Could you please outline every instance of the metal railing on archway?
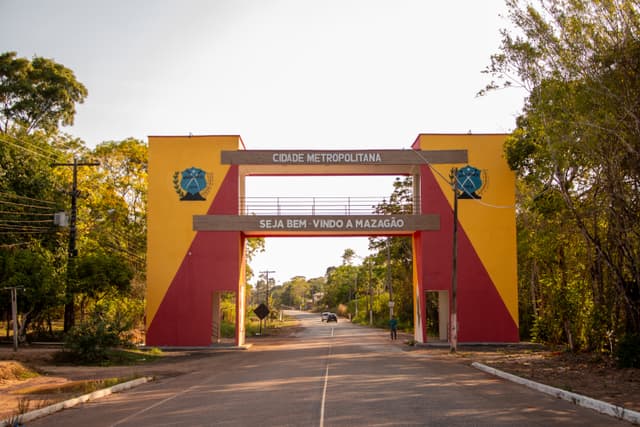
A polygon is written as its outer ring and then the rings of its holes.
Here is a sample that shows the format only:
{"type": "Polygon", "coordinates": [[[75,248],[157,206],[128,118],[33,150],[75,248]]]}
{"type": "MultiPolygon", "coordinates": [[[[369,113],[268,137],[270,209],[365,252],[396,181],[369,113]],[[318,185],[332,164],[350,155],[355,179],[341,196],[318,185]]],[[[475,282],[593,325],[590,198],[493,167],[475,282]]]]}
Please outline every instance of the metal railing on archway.
{"type": "Polygon", "coordinates": [[[397,206],[392,209],[380,209],[380,207],[389,205],[389,198],[380,196],[348,197],[321,196],[297,197],[288,196],[278,197],[261,196],[241,198],[240,203],[240,215],[358,215],[413,214],[413,209],[411,205],[397,206]]]}

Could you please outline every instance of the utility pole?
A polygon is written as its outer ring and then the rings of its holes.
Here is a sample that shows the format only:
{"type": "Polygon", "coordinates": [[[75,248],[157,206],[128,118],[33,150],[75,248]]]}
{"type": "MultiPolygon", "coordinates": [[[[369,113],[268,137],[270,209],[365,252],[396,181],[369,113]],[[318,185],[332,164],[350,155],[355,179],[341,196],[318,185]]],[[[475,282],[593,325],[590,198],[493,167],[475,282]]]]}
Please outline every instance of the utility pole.
{"type": "Polygon", "coordinates": [[[64,332],[68,332],[69,329],[74,326],[75,320],[75,311],[73,287],[73,283],[75,279],[75,259],[77,256],[76,241],[77,227],[76,229],[77,209],[77,200],[79,193],[77,186],[77,170],[79,166],[100,166],[99,162],[78,162],[78,158],[74,157],[73,163],[53,163],[52,167],[63,166],[69,166],[73,167],[73,175],[71,195],[71,209],[69,225],[68,265],[67,270],[67,280],[66,299],[64,315],[64,332]]]}
{"type": "Polygon", "coordinates": [[[387,262],[386,271],[386,278],[389,295],[389,306],[390,314],[389,318],[392,319],[394,315],[394,308],[393,293],[391,275],[391,268],[390,245],[390,237],[388,237],[386,241],[387,262]]]}
{"type": "Polygon", "coordinates": [[[368,262],[369,270],[369,326],[373,325],[373,301],[372,280],[372,270],[371,261],[369,258],[368,262]]]}
{"type": "Polygon", "coordinates": [[[355,316],[357,319],[358,313],[358,271],[356,270],[355,280],[354,287],[355,308],[355,316]]]}
{"type": "Polygon", "coordinates": [[[264,270],[266,271],[262,271],[259,273],[265,275],[266,279],[266,302],[267,308],[269,305],[269,274],[271,273],[275,273],[275,271],[269,270],[264,270]]]}
{"type": "Polygon", "coordinates": [[[18,348],[18,329],[17,306],[17,289],[23,289],[23,287],[12,287],[6,287],[2,290],[11,290],[11,308],[12,314],[13,332],[13,336],[14,352],[17,352],[18,348]]]}
{"type": "Polygon", "coordinates": [[[457,178],[458,170],[455,166],[451,171],[450,178],[454,195],[453,206],[453,236],[452,240],[453,244],[452,255],[452,281],[451,290],[452,294],[451,329],[450,352],[457,352],[458,331],[457,316],[457,234],[458,212],[458,185],[457,178]]]}

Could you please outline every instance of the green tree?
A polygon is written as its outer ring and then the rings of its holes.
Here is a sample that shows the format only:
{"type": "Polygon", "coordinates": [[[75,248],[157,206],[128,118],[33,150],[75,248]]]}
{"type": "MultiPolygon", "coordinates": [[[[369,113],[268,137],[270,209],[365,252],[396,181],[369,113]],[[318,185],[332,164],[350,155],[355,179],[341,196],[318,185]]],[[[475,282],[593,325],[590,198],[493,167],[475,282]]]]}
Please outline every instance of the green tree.
{"type": "Polygon", "coordinates": [[[278,292],[274,292],[274,296],[278,301],[279,306],[283,305],[285,306],[299,308],[304,307],[309,294],[310,286],[305,277],[301,276],[295,276],[288,281],[284,282],[281,288],[278,292]]]}
{"type": "MultiPolygon", "coordinates": [[[[369,247],[377,252],[374,257],[374,265],[376,265],[380,282],[384,284],[384,289],[394,301],[394,313],[403,327],[410,327],[413,323],[413,255],[411,238],[404,236],[369,239],[369,247]]],[[[413,213],[413,180],[411,176],[396,179],[393,184],[393,190],[388,202],[384,201],[375,208],[375,213],[388,215],[401,214],[407,215],[413,213]]],[[[384,307],[384,311],[378,314],[384,318],[388,318],[388,309],[384,307]]]]}
{"type": "MultiPolygon", "coordinates": [[[[60,271],[66,257],[63,250],[66,233],[53,225],[53,213],[62,210],[66,196],[61,190],[61,177],[52,167],[52,163],[65,158],[67,151],[83,147],[78,141],[58,133],[58,125],[72,124],[75,113],[75,103],[83,101],[87,90],[77,81],[70,70],[50,60],[37,57],[30,61],[16,57],[16,53],[10,52],[0,55],[0,148],[0,235],[0,249],[4,256],[23,258],[12,251],[16,248],[32,249],[39,257],[46,259],[51,268],[38,268],[34,263],[32,272],[27,272],[16,277],[37,276],[34,282],[41,284],[60,277],[52,273],[60,271]]],[[[35,292],[34,303],[26,309],[23,329],[34,319],[38,321],[41,303],[50,307],[46,310],[50,315],[57,306],[42,292],[35,292]]]]}
{"type": "Polygon", "coordinates": [[[348,264],[343,265],[333,268],[327,276],[324,291],[323,301],[324,305],[335,311],[340,311],[339,308],[342,305],[346,306],[354,297],[354,293],[356,282],[356,276],[358,267],[348,264]]]}
{"type": "Polygon", "coordinates": [[[145,274],[146,240],[147,168],[147,147],[145,143],[132,138],[121,141],[109,141],[98,145],[88,156],[99,163],[99,167],[83,168],[79,173],[79,187],[83,195],[79,208],[78,220],[79,240],[79,250],[90,254],[105,251],[110,254],[125,259],[134,272],[135,291],[142,297],[145,274]]]}
{"type": "Polygon", "coordinates": [[[13,134],[0,135],[0,245],[7,247],[14,245],[26,245],[36,241],[52,249],[59,245],[61,236],[53,224],[54,212],[62,211],[66,203],[66,195],[59,191],[60,181],[50,164],[61,156],[62,152],[52,145],[52,137],[40,132],[27,134],[18,131],[13,134]]]}
{"type": "Polygon", "coordinates": [[[259,253],[264,252],[265,248],[265,242],[264,238],[257,238],[247,238],[245,244],[246,262],[245,279],[247,283],[253,278],[255,274],[249,264],[255,255],[259,253]]]}
{"type": "Polygon", "coordinates": [[[109,297],[127,293],[130,289],[133,272],[129,265],[122,257],[104,252],[95,252],[79,258],[76,268],[76,276],[78,281],[79,291],[96,301],[99,301],[109,297]]]}
{"type": "MultiPolygon", "coordinates": [[[[60,279],[61,272],[55,268],[54,256],[47,250],[37,246],[26,249],[18,248],[0,251],[0,282],[7,287],[17,287],[21,289],[18,295],[19,310],[22,320],[19,325],[19,336],[23,338],[33,321],[37,323],[48,322],[50,327],[51,316],[54,315],[53,309],[60,306],[63,300],[64,288],[60,279]]],[[[5,311],[10,310],[9,306],[5,306],[5,311]]]]}
{"type": "Polygon", "coordinates": [[[356,255],[354,250],[350,248],[346,248],[348,249],[345,249],[342,256],[343,262],[343,264],[351,264],[353,261],[353,259],[356,255]]]}
{"type": "Polygon", "coordinates": [[[519,245],[519,256],[520,286],[532,305],[524,311],[534,316],[532,331],[551,337],[561,331],[570,347],[577,348],[575,338],[580,335],[589,348],[608,348],[610,335],[637,334],[640,330],[640,265],[637,261],[640,250],[640,196],[637,190],[640,182],[640,132],[639,123],[640,83],[640,18],[637,2],[621,0],[586,1],[538,1],[534,3],[511,0],[507,3],[514,30],[503,30],[501,52],[493,56],[487,70],[496,80],[485,89],[517,85],[525,89],[528,95],[516,129],[505,145],[506,157],[521,179],[518,213],[518,227],[535,227],[533,235],[520,228],[519,235],[528,239],[519,245]],[[572,324],[566,319],[577,314],[583,317],[572,324]]]}
{"type": "Polygon", "coordinates": [[[69,125],[73,124],[76,103],[82,103],[87,95],[87,89],[77,80],[71,70],[52,60],[40,57],[35,57],[30,61],[24,58],[18,58],[16,52],[7,52],[0,55],[0,133],[6,134],[12,126],[17,126],[29,132],[36,129],[41,129],[47,131],[57,130],[60,125],[69,125]]]}

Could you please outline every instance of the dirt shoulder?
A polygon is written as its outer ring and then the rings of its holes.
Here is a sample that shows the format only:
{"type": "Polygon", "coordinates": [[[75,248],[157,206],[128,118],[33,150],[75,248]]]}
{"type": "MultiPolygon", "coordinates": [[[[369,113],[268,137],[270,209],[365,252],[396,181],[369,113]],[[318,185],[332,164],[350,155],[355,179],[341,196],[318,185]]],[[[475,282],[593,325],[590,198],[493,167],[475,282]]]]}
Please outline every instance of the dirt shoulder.
{"type": "Polygon", "coordinates": [[[199,362],[206,358],[214,357],[221,354],[219,350],[180,351],[164,352],[160,358],[149,362],[128,366],[111,366],[105,367],[95,366],[57,365],[53,362],[53,356],[60,348],[42,347],[22,347],[15,353],[11,347],[0,347],[0,420],[8,418],[16,414],[36,409],[84,394],[76,390],[62,391],[60,389],[75,383],[116,378],[129,379],[147,376],[159,378],[181,375],[199,369],[199,362]],[[50,392],[44,392],[44,389],[55,389],[50,392]]]}
{"type": "MultiPolygon", "coordinates": [[[[610,359],[589,354],[572,354],[540,347],[524,346],[510,346],[462,347],[454,354],[444,347],[410,347],[398,340],[398,345],[406,347],[407,351],[419,352],[431,356],[452,359],[460,363],[468,364],[479,362],[524,378],[590,397],[640,412],[640,369],[618,369],[610,359]]],[[[38,347],[23,347],[16,354],[11,347],[0,347],[0,419],[5,419],[25,409],[30,410],[72,397],[63,394],[49,395],[19,394],[25,390],[78,381],[119,377],[124,378],[145,376],[164,377],[179,375],[197,370],[202,359],[221,355],[219,350],[206,350],[165,352],[160,359],[133,366],[117,366],[109,367],[54,365],[51,356],[59,349],[38,347]],[[21,372],[19,367],[26,367],[40,374],[33,377],[21,372]]],[[[270,340],[266,336],[260,340],[270,340]]]]}
{"type": "Polygon", "coordinates": [[[616,367],[614,362],[610,357],[588,353],[572,353],[543,348],[529,349],[505,347],[497,348],[462,348],[455,357],[469,363],[478,362],[520,377],[606,402],[629,409],[640,412],[640,369],[634,368],[621,369],[616,367]]]}
{"type": "MultiPolygon", "coordinates": [[[[640,368],[617,368],[613,359],[603,355],[588,353],[572,353],[531,343],[508,345],[487,345],[459,346],[457,352],[451,353],[448,346],[418,346],[410,350],[424,353],[432,357],[452,358],[463,364],[481,363],[499,370],[536,382],[586,396],[635,411],[640,413],[640,368]]],[[[402,338],[404,342],[410,341],[411,335],[402,338]]]]}

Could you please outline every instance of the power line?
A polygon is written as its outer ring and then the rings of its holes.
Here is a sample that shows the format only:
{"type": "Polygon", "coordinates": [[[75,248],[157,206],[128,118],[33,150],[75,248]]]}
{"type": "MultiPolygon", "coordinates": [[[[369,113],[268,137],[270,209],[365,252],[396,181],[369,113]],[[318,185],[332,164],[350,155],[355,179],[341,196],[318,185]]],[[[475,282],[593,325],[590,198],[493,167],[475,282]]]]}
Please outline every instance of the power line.
{"type": "Polygon", "coordinates": [[[126,249],[118,246],[112,242],[107,242],[107,246],[111,247],[113,249],[128,255],[132,257],[134,257],[140,261],[144,261],[146,259],[145,258],[137,254],[126,249]]]}
{"type": "Polygon", "coordinates": [[[47,230],[51,228],[52,227],[46,227],[35,225],[28,225],[12,224],[0,223],[0,228],[9,229],[22,229],[47,230]]]}
{"type": "Polygon", "coordinates": [[[21,211],[8,211],[0,210],[0,214],[18,215],[39,216],[45,216],[49,217],[53,215],[50,213],[36,213],[21,211]]]}
{"type": "Polygon", "coordinates": [[[15,206],[25,207],[39,209],[44,209],[52,211],[55,210],[53,207],[47,206],[33,205],[21,203],[11,202],[4,200],[0,200],[0,204],[15,206]]]}
{"type": "MultiPolygon", "coordinates": [[[[456,175],[455,180],[456,184],[454,185],[459,189],[461,189],[468,199],[478,203],[483,206],[498,209],[515,209],[516,205],[496,205],[487,203],[483,201],[474,194],[469,192],[467,189],[462,186],[456,175]]],[[[436,169],[422,154],[419,150],[411,150],[416,153],[433,172],[445,182],[453,189],[454,186],[451,181],[436,169]]]]}
{"type": "Polygon", "coordinates": [[[6,234],[4,235],[11,234],[11,235],[18,234],[49,234],[54,232],[56,230],[50,229],[42,229],[42,231],[38,230],[18,231],[20,230],[2,231],[0,227],[0,234],[6,234]]]}
{"type": "Polygon", "coordinates": [[[48,160],[55,159],[56,159],[56,157],[49,155],[45,155],[39,152],[32,150],[20,145],[10,141],[3,139],[0,138],[0,141],[10,144],[22,150],[46,159],[48,160]]]}
{"type": "Polygon", "coordinates": [[[0,191],[0,195],[5,196],[7,196],[11,198],[23,199],[47,204],[56,205],[56,203],[57,202],[40,199],[33,198],[10,193],[8,193],[0,191]]]}
{"type": "Polygon", "coordinates": [[[53,219],[49,220],[20,220],[4,219],[0,218],[0,223],[53,223],[53,219]]]}
{"type": "Polygon", "coordinates": [[[124,241],[127,245],[127,247],[131,247],[131,249],[139,251],[143,249],[143,244],[139,243],[133,238],[124,234],[121,233],[114,229],[110,231],[114,236],[120,240],[124,241]]]}
{"type": "MultiPolygon", "coordinates": [[[[56,152],[52,150],[46,149],[33,143],[28,141],[22,140],[14,136],[9,134],[4,134],[17,142],[24,145],[29,146],[34,149],[49,156],[46,158],[55,159],[60,158],[60,153],[56,153],[56,152]]],[[[12,143],[5,140],[4,142],[12,143]]]]}
{"type": "Polygon", "coordinates": [[[14,247],[28,245],[30,245],[34,242],[19,242],[21,243],[5,244],[0,244],[0,248],[10,248],[14,247]]]}

